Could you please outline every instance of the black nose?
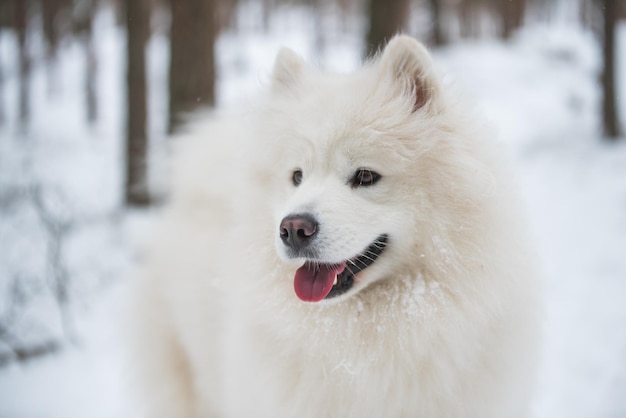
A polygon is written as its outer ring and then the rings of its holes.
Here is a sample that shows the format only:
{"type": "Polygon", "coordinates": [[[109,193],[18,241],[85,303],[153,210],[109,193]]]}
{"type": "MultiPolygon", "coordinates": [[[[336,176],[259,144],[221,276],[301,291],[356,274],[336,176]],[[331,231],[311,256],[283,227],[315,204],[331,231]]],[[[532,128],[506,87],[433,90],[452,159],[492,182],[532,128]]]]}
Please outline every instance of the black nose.
{"type": "Polygon", "coordinates": [[[315,236],[318,230],[318,224],[315,219],[315,218],[307,214],[299,214],[295,215],[289,215],[283,219],[280,225],[280,236],[284,244],[288,247],[294,250],[301,250],[309,245],[315,236]]]}

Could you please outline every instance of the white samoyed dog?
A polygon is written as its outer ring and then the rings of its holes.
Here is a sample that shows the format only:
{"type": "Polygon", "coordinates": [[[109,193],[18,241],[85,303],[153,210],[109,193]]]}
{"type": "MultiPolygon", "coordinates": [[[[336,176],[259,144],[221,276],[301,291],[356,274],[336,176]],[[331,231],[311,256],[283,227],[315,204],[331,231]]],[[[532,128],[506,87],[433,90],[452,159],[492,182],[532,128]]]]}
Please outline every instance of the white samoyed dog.
{"type": "Polygon", "coordinates": [[[295,53],[284,48],[277,58],[266,97],[242,116],[198,119],[177,143],[171,196],[156,226],[133,295],[134,389],[139,389],[146,417],[189,418],[341,418],[528,417],[536,354],[538,305],[531,252],[527,250],[524,227],[506,163],[474,115],[447,97],[425,48],[411,37],[396,36],[375,60],[351,75],[328,74],[308,67],[295,53]]]}

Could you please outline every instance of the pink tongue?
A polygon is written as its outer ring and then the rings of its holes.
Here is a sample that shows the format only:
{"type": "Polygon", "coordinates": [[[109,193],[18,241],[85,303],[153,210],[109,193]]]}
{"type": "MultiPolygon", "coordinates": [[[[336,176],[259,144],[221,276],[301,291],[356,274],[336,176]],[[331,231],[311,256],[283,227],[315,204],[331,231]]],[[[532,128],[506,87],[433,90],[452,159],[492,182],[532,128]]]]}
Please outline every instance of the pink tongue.
{"type": "Polygon", "coordinates": [[[307,262],[297,270],[294,279],[294,287],[296,295],[302,300],[308,302],[318,302],[322,300],[328,295],[332,288],[335,277],[345,269],[345,263],[330,265],[320,265],[307,262]]]}

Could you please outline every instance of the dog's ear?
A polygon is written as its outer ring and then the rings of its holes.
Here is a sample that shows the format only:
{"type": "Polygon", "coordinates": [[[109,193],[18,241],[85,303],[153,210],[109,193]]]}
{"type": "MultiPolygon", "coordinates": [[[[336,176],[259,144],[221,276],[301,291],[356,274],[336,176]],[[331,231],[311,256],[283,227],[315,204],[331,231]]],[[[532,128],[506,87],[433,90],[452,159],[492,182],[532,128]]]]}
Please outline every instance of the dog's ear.
{"type": "Polygon", "coordinates": [[[403,93],[413,95],[413,111],[416,111],[432,103],[437,94],[438,88],[438,82],[434,72],[432,61],[425,47],[418,41],[408,36],[398,35],[391,39],[383,51],[379,61],[381,74],[385,77],[390,77],[393,82],[399,83],[403,93]]]}
{"type": "Polygon", "coordinates": [[[297,85],[305,68],[305,64],[302,58],[289,48],[283,47],[278,54],[274,65],[272,79],[272,88],[274,91],[278,91],[292,88],[297,85]]]}

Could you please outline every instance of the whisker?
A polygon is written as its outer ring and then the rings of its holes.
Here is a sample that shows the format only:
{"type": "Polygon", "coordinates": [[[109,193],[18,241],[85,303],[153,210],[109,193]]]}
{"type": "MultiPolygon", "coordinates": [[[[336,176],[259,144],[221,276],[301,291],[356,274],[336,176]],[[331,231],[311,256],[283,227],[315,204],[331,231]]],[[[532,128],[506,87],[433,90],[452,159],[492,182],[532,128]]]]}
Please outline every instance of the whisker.
{"type": "MultiPolygon", "coordinates": [[[[350,275],[354,276],[356,273],[352,271],[348,265],[346,265],[346,270],[349,270],[347,271],[351,274],[350,275]]],[[[350,262],[350,263],[354,264],[354,263],[349,260],[350,262]]]]}

